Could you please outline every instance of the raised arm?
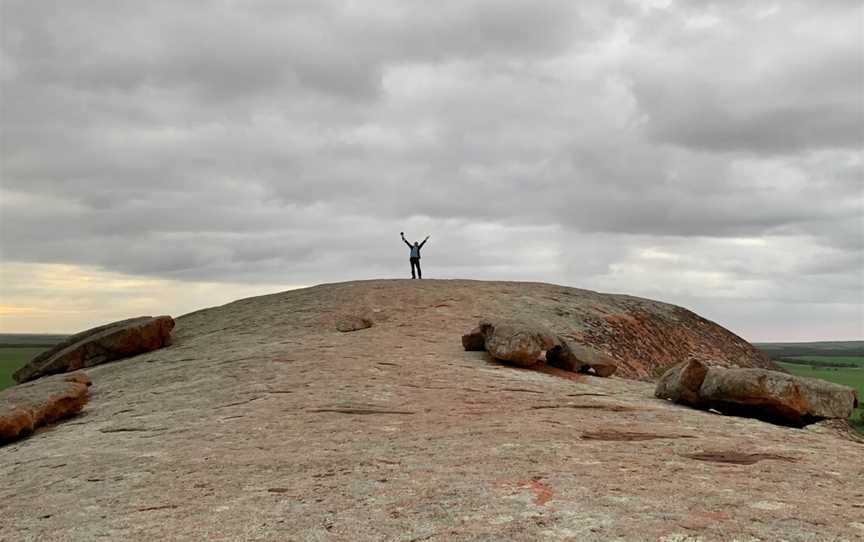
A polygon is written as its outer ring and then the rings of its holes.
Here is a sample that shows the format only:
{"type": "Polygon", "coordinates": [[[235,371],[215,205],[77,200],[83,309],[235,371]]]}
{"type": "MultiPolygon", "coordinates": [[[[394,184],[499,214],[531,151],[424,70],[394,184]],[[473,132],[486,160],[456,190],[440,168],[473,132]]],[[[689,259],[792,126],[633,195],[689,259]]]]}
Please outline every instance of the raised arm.
{"type": "Polygon", "coordinates": [[[403,233],[401,236],[401,238],[405,244],[409,246],[409,248],[412,248],[412,246],[405,238],[403,233]]]}
{"type": "Polygon", "coordinates": [[[422,243],[420,243],[419,247],[422,248],[428,240],[430,236],[427,235],[425,239],[424,239],[422,243]]]}

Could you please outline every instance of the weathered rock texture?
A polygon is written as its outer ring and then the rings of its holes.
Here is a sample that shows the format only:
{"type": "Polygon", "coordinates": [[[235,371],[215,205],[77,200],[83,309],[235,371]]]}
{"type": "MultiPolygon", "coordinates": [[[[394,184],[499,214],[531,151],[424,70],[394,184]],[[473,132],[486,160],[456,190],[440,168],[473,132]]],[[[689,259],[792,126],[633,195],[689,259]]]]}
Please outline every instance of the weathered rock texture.
{"type": "Polygon", "coordinates": [[[92,383],[85,373],[73,373],[68,375],[57,376],[0,390],[0,445],[14,441],[31,433],[37,428],[77,414],[88,400],[88,386],[92,383]]]}
{"type": "Polygon", "coordinates": [[[343,314],[336,318],[336,329],[341,332],[348,332],[366,329],[372,326],[373,323],[370,319],[356,315],[350,314],[343,314]]]}
{"type": "Polygon", "coordinates": [[[490,355],[496,359],[520,366],[529,367],[543,361],[542,354],[556,343],[554,335],[540,325],[530,321],[511,319],[501,319],[499,320],[484,320],[480,322],[479,329],[484,339],[484,348],[490,355]]]}
{"type": "Polygon", "coordinates": [[[462,344],[465,351],[488,351],[493,358],[518,366],[530,367],[544,364],[573,372],[591,373],[603,377],[611,376],[617,369],[617,363],[608,355],[594,348],[574,343],[554,334],[539,323],[524,320],[508,319],[497,320],[483,319],[477,328],[462,336],[462,344]]]}
{"type": "Polygon", "coordinates": [[[800,426],[824,419],[847,419],[858,404],[856,391],[849,387],[815,379],[803,378],[776,372],[757,369],[733,369],[709,368],[699,391],[700,398],[706,406],[724,413],[743,415],[800,426]]]}
{"type": "Polygon", "coordinates": [[[174,320],[169,316],[150,317],[146,316],[121,321],[90,329],[72,336],[61,343],[37,356],[26,365],[14,373],[13,377],[20,383],[25,382],[47,375],[69,372],[132,356],[164,347],[170,343],[174,320]]]}
{"type": "MultiPolygon", "coordinates": [[[[394,541],[658,541],[787,541],[860,540],[863,533],[864,476],[860,461],[863,445],[838,438],[823,424],[800,430],[732,416],[720,416],[653,398],[653,384],[615,377],[602,379],[556,369],[528,370],[496,363],[484,352],[466,352],[455,338],[487,315],[535,320],[559,334],[591,329],[582,315],[657,310],[656,322],[691,324],[672,306],[549,285],[411,279],[335,284],[248,299],[178,318],[174,346],[87,370],[95,382],[90,401],[80,416],[0,449],[0,539],[19,541],[119,540],[394,541]],[[389,316],[361,333],[338,333],[333,315],[363,306],[389,316]]],[[[701,349],[729,352],[728,362],[747,363],[737,339],[726,331],[665,331],[669,335],[707,338],[701,349]]],[[[651,369],[653,345],[632,358],[610,340],[602,349],[637,374],[651,369]]],[[[599,338],[603,319],[590,316],[599,338]]]]}
{"type": "Polygon", "coordinates": [[[657,398],[670,400],[677,403],[698,407],[704,406],[698,393],[708,371],[708,366],[698,359],[691,359],[671,368],[662,375],[655,388],[655,394],[657,398]]]}
{"type": "Polygon", "coordinates": [[[617,363],[617,375],[631,378],[650,377],[660,368],[672,366],[690,357],[709,359],[722,366],[779,369],[776,365],[746,341],[727,330],[681,307],[631,296],[602,294],[592,291],[531,283],[499,283],[503,295],[492,299],[471,301],[472,313],[468,323],[458,333],[463,333],[480,318],[522,320],[541,325],[554,335],[608,355],[617,363]],[[519,290],[535,294],[520,295],[519,290]]]}
{"type": "Polygon", "coordinates": [[[859,402],[854,389],[820,380],[798,377],[787,374],[759,369],[736,368],[732,369],[710,367],[698,360],[693,359],[672,368],[662,376],[655,389],[656,397],[700,408],[714,409],[725,414],[741,415],[789,425],[802,426],[826,419],[848,419],[859,402]]]}

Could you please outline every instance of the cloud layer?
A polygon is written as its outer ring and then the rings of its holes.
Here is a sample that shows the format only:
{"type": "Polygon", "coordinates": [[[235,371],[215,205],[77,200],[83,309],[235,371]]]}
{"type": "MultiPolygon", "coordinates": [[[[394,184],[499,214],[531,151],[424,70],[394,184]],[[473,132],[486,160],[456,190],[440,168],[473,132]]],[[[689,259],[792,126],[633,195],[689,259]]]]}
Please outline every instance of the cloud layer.
{"type": "MultiPolygon", "coordinates": [[[[434,237],[424,252],[428,276],[541,280],[643,295],[685,304],[753,339],[864,337],[864,141],[864,39],[858,2],[630,2],[402,1],[363,3],[327,1],[187,2],[92,1],[83,6],[66,2],[2,0],[2,185],[0,189],[0,243],[4,266],[61,264],[171,282],[289,285],[406,274],[407,260],[397,232],[434,237]]],[[[17,291],[7,270],[1,278],[8,296],[17,291]]]]}

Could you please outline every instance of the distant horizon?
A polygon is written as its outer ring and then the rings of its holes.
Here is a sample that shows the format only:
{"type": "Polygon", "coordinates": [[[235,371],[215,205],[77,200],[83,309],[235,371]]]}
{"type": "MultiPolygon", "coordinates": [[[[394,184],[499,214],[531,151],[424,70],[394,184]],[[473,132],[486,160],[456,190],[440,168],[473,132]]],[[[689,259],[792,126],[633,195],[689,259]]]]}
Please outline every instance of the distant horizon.
{"type": "MultiPolygon", "coordinates": [[[[149,315],[168,314],[176,318],[188,314],[221,306],[245,299],[282,293],[329,284],[362,281],[389,280],[411,280],[404,277],[366,277],[322,282],[314,284],[283,287],[273,286],[275,289],[265,289],[238,297],[222,299],[178,311],[164,311],[154,310],[135,313],[131,312],[94,320],[75,328],[70,327],[68,331],[9,331],[2,325],[7,318],[0,307],[0,335],[71,335],[99,325],[136,316],[149,315]]],[[[640,297],[680,306],[720,325],[751,343],[797,343],[820,342],[851,342],[864,341],[864,335],[859,339],[837,338],[766,339],[750,339],[742,331],[727,323],[721,322],[705,313],[683,304],[660,298],[634,294],[629,292],[597,290],[580,286],[547,282],[540,280],[518,279],[513,278],[496,280],[470,277],[430,277],[422,280],[432,281],[439,280],[464,280],[488,282],[509,282],[544,283],[571,288],[595,291],[602,293],[640,297]]],[[[255,286],[250,286],[250,290],[255,290],[255,286]]]]}
{"type": "MultiPolygon", "coordinates": [[[[763,344],[809,344],[832,343],[864,343],[864,338],[860,339],[823,340],[787,341],[753,341],[747,340],[752,344],[756,345],[763,344]]],[[[34,337],[47,336],[68,337],[76,333],[64,333],[48,332],[44,333],[22,332],[9,333],[7,332],[0,332],[0,337],[15,336],[30,336],[34,337]]],[[[83,329],[79,331],[85,331],[83,329]]]]}

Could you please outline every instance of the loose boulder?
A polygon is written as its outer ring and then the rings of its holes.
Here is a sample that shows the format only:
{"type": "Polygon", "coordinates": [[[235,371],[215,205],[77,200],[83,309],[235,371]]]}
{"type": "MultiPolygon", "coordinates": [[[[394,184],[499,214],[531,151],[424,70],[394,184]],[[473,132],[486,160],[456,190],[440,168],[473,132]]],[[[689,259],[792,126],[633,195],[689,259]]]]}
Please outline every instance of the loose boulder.
{"type": "Polygon", "coordinates": [[[367,318],[351,314],[344,314],[337,317],[336,322],[336,329],[341,332],[350,332],[369,328],[374,324],[371,320],[367,318]]]}
{"type": "Polygon", "coordinates": [[[17,382],[22,383],[47,375],[69,372],[103,363],[144,353],[169,345],[171,340],[171,332],[175,324],[173,318],[166,316],[152,317],[146,316],[117,322],[95,328],[73,335],[51,349],[36,356],[26,365],[14,373],[13,377],[17,382]]]}
{"type": "Polygon", "coordinates": [[[478,327],[467,334],[462,335],[462,344],[465,351],[481,351],[485,350],[485,339],[481,329],[478,327]]]}
{"type": "Polygon", "coordinates": [[[678,403],[698,407],[703,403],[698,393],[708,371],[708,366],[697,359],[691,359],[676,365],[667,371],[658,382],[655,389],[655,396],[662,399],[666,399],[678,403]]]}
{"type": "Polygon", "coordinates": [[[10,443],[32,433],[36,428],[77,414],[87,402],[90,380],[85,373],[73,373],[66,375],[44,378],[35,382],[23,384],[0,391],[0,445],[10,443]]]}
{"type": "Polygon", "coordinates": [[[804,378],[778,372],[761,369],[727,369],[712,367],[707,372],[699,391],[700,400],[708,408],[712,408],[726,414],[743,415],[781,424],[801,427],[819,420],[836,418],[845,419],[849,417],[858,403],[856,391],[849,387],[816,379],[804,378]]]}
{"type": "Polygon", "coordinates": [[[699,360],[691,359],[672,368],[663,375],[655,388],[655,397],[704,409],[712,409],[725,414],[755,418],[779,424],[800,427],[825,419],[847,419],[858,404],[857,392],[852,388],[816,379],[798,377],[784,373],[760,369],[709,367],[699,360]]]}
{"type": "Polygon", "coordinates": [[[617,364],[613,358],[601,351],[581,344],[559,338],[557,342],[546,353],[546,361],[548,365],[571,371],[585,373],[592,373],[601,377],[609,377],[617,371],[617,364]]]}
{"type": "Polygon", "coordinates": [[[549,331],[536,323],[519,320],[484,320],[480,322],[479,329],[484,338],[484,346],[491,356],[499,360],[508,362],[515,365],[526,367],[535,365],[538,361],[542,361],[543,352],[553,347],[557,341],[556,337],[549,331]]]}

